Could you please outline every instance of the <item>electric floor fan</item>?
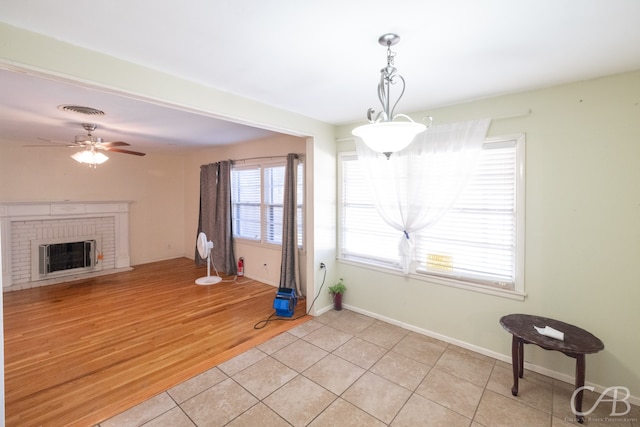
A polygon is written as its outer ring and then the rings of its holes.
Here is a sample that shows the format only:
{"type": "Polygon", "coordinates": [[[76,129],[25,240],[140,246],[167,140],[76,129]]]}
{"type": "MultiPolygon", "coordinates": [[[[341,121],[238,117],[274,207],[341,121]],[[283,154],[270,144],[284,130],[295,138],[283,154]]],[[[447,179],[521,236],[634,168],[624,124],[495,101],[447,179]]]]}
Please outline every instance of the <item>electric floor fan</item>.
{"type": "Polygon", "coordinates": [[[211,258],[211,251],[213,247],[213,242],[208,240],[206,235],[204,232],[200,232],[198,236],[196,246],[199,254],[201,258],[206,259],[207,263],[207,276],[196,279],[195,283],[199,285],[212,285],[220,282],[222,278],[218,276],[211,276],[210,268],[212,263],[211,258]]]}

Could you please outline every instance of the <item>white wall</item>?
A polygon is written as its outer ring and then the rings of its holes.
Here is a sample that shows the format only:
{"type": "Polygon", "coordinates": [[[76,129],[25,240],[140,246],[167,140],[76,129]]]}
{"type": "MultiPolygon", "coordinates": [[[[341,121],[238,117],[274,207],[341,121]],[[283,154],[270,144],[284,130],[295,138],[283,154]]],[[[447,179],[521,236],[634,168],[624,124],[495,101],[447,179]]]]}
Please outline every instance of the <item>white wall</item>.
{"type": "MultiPolygon", "coordinates": [[[[526,207],[525,300],[521,302],[374,271],[341,263],[338,272],[348,286],[343,303],[468,345],[510,358],[511,336],[500,327],[498,319],[507,313],[530,313],[563,320],[589,330],[605,342],[605,351],[586,357],[587,381],[603,386],[622,385],[628,387],[636,398],[640,397],[640,344],[636,330],[640,322],[640,290],[637,266],[640,257],[640,72],[490,99],[413,114],[415,120],[431,115],[436,123],[512,115],[531,109],[532,113],[525,117],[493,121],[488,136],[526,133],[526,207]]],[[[533,346],[525,346],[525,360],[572,379],[575,361],[557,352],[548,352],[533,346]]],[[[339,137],[348,137],[353,126],[344,126],[337,132],[339,137]]],[[[338,147],[339,151],[351,150],[353,143],[345,142],[338,147]]]]}
{"type": "Polygon", "coordinates": [[[183,234],[184,227],[183,160],[181,155],[164,155],[150,153],[143,157],[114,153],[110,153],[108,161],[94,169],[70,159],[71,152],[64,148],[27,148],[20,144],[9,141],[0,141],[0,199],[4,202],[27,201],[93,201],[122,200],[131,201],[129,219],[131,264],[134,265],[183,256],[185,250],[183,234]]]}

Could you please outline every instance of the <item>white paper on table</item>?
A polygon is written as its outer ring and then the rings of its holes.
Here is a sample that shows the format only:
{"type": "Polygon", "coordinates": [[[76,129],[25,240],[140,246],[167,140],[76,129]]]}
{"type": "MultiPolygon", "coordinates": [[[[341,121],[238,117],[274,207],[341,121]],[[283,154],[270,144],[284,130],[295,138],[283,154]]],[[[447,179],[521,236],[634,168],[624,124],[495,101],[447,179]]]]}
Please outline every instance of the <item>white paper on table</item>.
{"type": "Polygon", "coordinates": [[[564,341],[564,333],[551,327],[547,326],[543,328],[538,327],[534,326],[538,333],[561,341],[564,341]]]}

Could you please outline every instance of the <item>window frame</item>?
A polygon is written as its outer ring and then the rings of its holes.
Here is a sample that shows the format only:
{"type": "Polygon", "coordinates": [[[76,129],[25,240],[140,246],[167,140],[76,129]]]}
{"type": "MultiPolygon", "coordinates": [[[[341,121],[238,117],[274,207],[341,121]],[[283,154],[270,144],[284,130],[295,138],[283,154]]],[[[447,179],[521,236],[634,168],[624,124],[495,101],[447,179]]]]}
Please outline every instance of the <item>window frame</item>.
{"type": "MultiPolygon", "coordinates": [[[[235,226],[232,230],[233,236],[235,240],[245,243],[268,248],[281,248],[283,243],[277,243],[268,239],[268,231],[269,227],[278,227],[277,225],[269,225],[268,216],[268,209],[271,208],[283,207],[283,203],[267,203],[267,187],[266,170],[270,168],[286,167],[286,159],[274,159],[270,158],[253,161],[243,161],[242,164],[236,164],[232,165],[232,174],[235,169],[259,169],[260,185],[260,190],[259,213],[260,237],[255,239],[235,234],[235,226]]],[[[305,240],[305,231],[304,227],[305,215],[305,205],[304,201],[305,189],[304,181],[305,179],[305,162],[301,159],[299,165],[301,169],[298,177],[302,179],[300,183],[302,192],[301,197],[297,197],[298,209],[301,209],[302,223],[299,222],[299,237],[302,243],[298,245],[298,250],[304,251],[305,240]]],[[[235,214],[236,212],[233,200],[234,191],[233,186],[233,176],[232,179],[232,224],[237,221],[235,214]]],[[[279,228],[283,226],[280,223],[279,228]]]]}
{"type": "MultiPolygon", "coordinates": [[[[522,301],[526,297],[524,280],[525,254],[525,208],[526,191],[525,178],[525,157],[526,147],[524,134],[517,134],[486,138],[483,144],[495,144],[506,143],[511,141],[515,142],[515,172],[516,176],[515,189],[515,224],[514,285],[513,289],[500,287],[462,278],[435,274],[413,264],[408,276],[412,279],[508,298],[522,301]]],[[[343,257],[342,237],[343,233],[343,167],[345,158],[357,157],[355,151],[338,153],[338,237],[338,262],[405,277],[399,265],[387,262],[376,262],[372,259],[352,257],[348,258],[343,257]]]]}

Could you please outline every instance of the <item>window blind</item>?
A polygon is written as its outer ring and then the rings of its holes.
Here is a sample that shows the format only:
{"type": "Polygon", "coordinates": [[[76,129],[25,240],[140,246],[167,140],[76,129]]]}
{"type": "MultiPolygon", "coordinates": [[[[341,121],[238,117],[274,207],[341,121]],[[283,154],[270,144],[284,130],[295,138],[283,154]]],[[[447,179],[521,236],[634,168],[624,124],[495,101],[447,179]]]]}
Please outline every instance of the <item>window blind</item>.
{"type": "Polygon", "coordinates": [[[266,167],[264,170],[264,192],[265,190],[263,225],[265,232],[265,239],[267,243],[278,244],[282,244],[282,224],[284,191],[284,186],[285,166],[278,166],[276,167],[266,167]]]}
{"type": "Polygon", "coordinates": [[[389,226],[378,214],[373,204],[357,159],[356,154],[343,157],[341,173],[341,186],[342,194],[340,230],[340,249],[342,258],[360,260],[389,265],[399,266],[397,250],[392,250],[398,246],[398,233],[389,226]]]}
{"type": "Polygon", "coordinates": [[[504,143],[484,144],[479,163],[468,184],[451,210],[432,227],[425,230],[419,234],[416,247],[417,261],[421,271],[445,276],[462,277],[485,284],[513,287],[515,282],[516,222],[516,159],[515,141],[504,143]]]}
{"type": "MultiPolygon", "coordinates": [[[[478,164],[468,184],[451,210],[434,225],[413,235],[416,251],[414,263],[416,273],[454,278],[467,282],[513,289],[515,285],[517,220],[516,210],[517,170],[516,140],[505,140],[498,142],[485,142],[478,164]]],[[[399,256],[398,252],[399,232],[384,222],[375,209],[355,155],[343,155],[341,160],[339,250],[342,258],[390,267],[399,267],[399,256]]]]}
{"type": "Polygon", "coordinates": [[[260,167],[252,167],[250,168],[233,168],[231,173],[232,201],[232,210],[233,232],[234,236],[254,240],[261,240],[261,171],[260,167]]]}

